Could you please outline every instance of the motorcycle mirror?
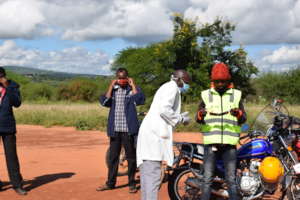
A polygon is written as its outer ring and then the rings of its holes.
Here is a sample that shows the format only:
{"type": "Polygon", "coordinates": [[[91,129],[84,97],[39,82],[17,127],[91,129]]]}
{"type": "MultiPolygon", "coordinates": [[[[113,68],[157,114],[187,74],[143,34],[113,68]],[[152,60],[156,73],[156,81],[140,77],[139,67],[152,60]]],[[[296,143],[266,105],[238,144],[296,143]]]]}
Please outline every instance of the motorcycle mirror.
{"type": "Polygon", "coordinates": [[[277,99],[277,102],[281,104],[284,102],[283,99],[277,99]]]}
{"type": "Polygon", "coordinates": [[[250,126],[247,124],[243,124],[241,128],[241,132],[247,132],[249,130],[250,126]]]}
{"type": "Polygon", "coordinates": [[[283,104],[284,100],[283,102],[283,99],[279,99],[275,98],[273,101],[272,105],[275,107],[279,106],[279,105],[283,104]]]}

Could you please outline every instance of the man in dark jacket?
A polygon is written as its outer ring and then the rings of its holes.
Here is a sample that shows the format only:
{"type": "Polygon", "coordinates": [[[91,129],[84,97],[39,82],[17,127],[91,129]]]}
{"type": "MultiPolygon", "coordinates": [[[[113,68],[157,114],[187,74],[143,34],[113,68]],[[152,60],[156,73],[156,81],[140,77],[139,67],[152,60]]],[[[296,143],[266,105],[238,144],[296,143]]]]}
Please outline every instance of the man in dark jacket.
{"type": "MultiPolygon", "coordinates": [[[[19,107],[21,104],[21,98],[19,90],[19,85],[13,81],[6,79],[6,73],[4,68],[0,67],[0,134],[2,137],[3,145],[4,147],[6,160],[9,177],[14,190],[21,195],[26,195],[27,193],[22,187],[22,177],[20,173],[19,163],[16,148],[16,124],[14,116],[12,107],[19,107]]],[[[0,181],[0,188],[2,187],[2,183],[0,181]]]]}
{"type": "Polygon", "coordinates": [[[136,169],[136,152],[134,142],[134,136],[138,135],[139,123],[137,115],[136,106],[144,104],[145,100],[145,97],[140,88],[136,87],[133,79],[128,77],[128,71],[124,68],[119,68],[116,72],[116,79],[112,81],[105,95],[100,96],[100,104],[110,108],[108,119],[107,133],[110,138],[110,151],[108,175],[108,179],[104,185],[97,188],[97,191],[101,191],[113,189],[115,187],[117,174],[118,173],[119,157],[122,145],[124,146],[125,150],[126,158],[128,162],[128,168],[129,190],[130,193],[134,193],[137,191],[134,178],[136,169]]]}

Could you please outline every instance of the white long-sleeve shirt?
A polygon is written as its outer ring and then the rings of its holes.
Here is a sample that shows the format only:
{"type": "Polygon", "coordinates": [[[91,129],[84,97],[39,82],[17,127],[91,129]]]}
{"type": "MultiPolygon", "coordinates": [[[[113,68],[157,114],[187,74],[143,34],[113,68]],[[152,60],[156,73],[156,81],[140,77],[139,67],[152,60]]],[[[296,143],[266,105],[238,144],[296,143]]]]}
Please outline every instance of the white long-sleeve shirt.
{"type": "Polygon", "coordinates": [[[155,95],[152,103],[150,109],[144,119],[139,130],[137,145],[137,166],[140,166],[144,160],[161,161],[167,161],[168,166],[172,166],[174,158],[173,151],[173,128],[180,122],[182,118],[180,114],[181,104],[181,100],[180,91],[175,81],[171,80],[160,87],[157,91],[155,95]]]}

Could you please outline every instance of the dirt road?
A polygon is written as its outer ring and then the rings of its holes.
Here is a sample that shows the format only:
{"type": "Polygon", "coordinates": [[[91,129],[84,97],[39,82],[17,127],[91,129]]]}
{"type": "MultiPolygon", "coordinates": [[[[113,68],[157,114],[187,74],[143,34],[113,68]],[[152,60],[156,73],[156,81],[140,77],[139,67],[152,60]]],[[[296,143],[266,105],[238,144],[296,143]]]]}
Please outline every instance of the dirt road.
{"type": "MultiPolygon", "coordinates": [[[[98,192],[94,189],[105,182],[107,174],[107,169],[104,162],[105,152],[108,146],[108,139],[105,134],[98,131],[78,131],[73,128],[58,127],[50,128],[45,128],[40,126],[21,125],[17,126],[18,131],[17,136],[18,153],[20,161],[22,174],[25,181],[25,188],[29,191],[28,195],[23,197],[16,194],[11,188],[8,182],[8,178],[2,144],[0,148],[0,178],[5,184],[4,191],[0,191],[0,199],[3,200],[100,200],[140,200],[140,192],[133,194],[128,194],[127,180],[127,176],[118,177],[117,184],[118,188],[110,191],[98,192]]],[[[200,138],[199,134],[193,133],[176,133],[174,137],[176,141],[189,141],[200,142],[200,138]]],[[[165,200],[169,199],[168,197],[166,184],[164,184],[160,192],[160,200],[165,200]]]]}

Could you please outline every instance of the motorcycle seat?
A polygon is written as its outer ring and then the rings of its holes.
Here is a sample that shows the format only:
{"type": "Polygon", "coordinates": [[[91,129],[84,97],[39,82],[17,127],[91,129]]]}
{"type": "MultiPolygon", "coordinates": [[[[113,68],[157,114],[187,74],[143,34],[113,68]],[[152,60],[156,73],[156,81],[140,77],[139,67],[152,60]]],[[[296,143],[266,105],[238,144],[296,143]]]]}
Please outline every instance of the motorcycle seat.
{"type": "Polygon", "coordinates": [[[182,146],[182,150],[188,153],[189,152],[191,152],[191,147],[190,145],[194,146],[193,147],[193,151],[194,149],[193,154],[195,154],[201,156],[205,155],[204,154],[204,146],[203,144],[195,143],[189,143],[187,144],[183,144],[182,146]]]}

